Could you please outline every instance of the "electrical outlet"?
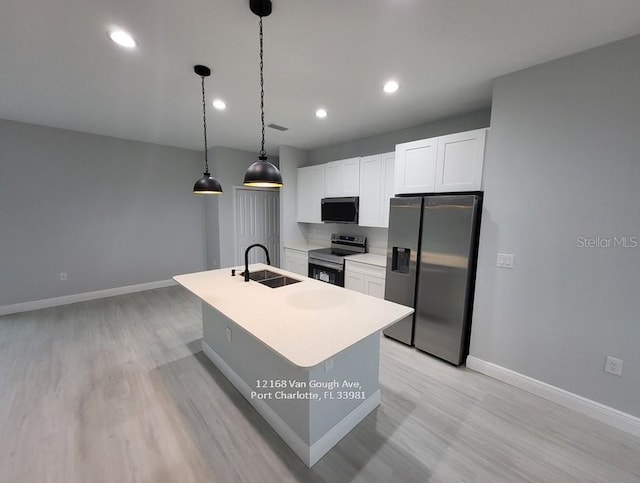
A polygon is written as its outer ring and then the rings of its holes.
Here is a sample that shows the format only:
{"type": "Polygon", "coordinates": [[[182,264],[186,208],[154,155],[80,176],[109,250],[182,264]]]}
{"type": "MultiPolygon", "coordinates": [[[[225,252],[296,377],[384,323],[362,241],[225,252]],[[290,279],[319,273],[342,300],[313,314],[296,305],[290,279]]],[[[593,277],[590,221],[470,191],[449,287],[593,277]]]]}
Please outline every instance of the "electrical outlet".
{"type": "Polygon", "coordinates": [[[59,280],[62,281],[66,281],[68,280],[66,271],[59,274],[59,280]]]}
{"type": "Polygon", "coordinates": [[[226,337],[228,342],[231,342],[232,340],[232,333],[231,328],[227,327],[226,330],[226,337]]]}
{"type": "Polygon", "coordinates": [[[334,364],[334,360],[332,357],[324,362],[324,367],[326,373],[332,369],[333,369],[334,364]]]}
{"type": "Polygon", "coordinates": [[[606,357],[604,371],[617,376],[621,376],[622,372],[623,364],[623,360],[619,359],[609,356],[606,357]]]}
{"type": "Polygon", "coordinates": [[[508,254],[498,253],[497,256],[497,261],[496,266],[503,268],[512,269],[513,269],[514,265],[514,255],[512,254],[508,254]]]}

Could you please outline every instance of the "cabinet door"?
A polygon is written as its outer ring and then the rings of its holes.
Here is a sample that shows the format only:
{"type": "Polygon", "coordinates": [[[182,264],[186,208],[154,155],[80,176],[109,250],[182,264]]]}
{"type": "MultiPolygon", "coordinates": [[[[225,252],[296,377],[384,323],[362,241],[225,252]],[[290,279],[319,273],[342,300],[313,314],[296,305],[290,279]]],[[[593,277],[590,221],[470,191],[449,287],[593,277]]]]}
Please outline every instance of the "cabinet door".
{"type": "Polygon", "coordinates": [[[340,161],[334,161],[326,164],[325,179],[325,197],[339,197],[343,196],[343,182],[341,172],[342,167],[340,161]]]}
{"type": "Polygon", "coordinates": [[[360,192],[360,157],[356,158],[351,158],[342,161],[342,167],[341,174],[343,182],[343,192],[342,196],[359,196],[360,192]]]}
{"type": "Polygon", "coordinates": [[[285,248],[285,270],[287,270],[304,276],[308,276],[308,257],[307,253],[301,251],[285,248]]]}
{"type": "Polygon", "coordinates": [[[482,174],[486,133],[486,128],[439,137],[438,143],[435,192],[474,191],[481,189],[482,174]]]}
{"type": "Polygon", "coordinates": [[[365,275],[360,273],[347,270],[345,270],[345,288],[356,291],[362,293],[366,293],[365,288],[365,275]]]}
{"type": "Polygon", "coordinates": [[[365,275],[365,293],[372,296],[379,298],[384,299],[385,285],[385,279],[367,275],[365,275]]]}
{"type": "Polygon", "coordinates": [[[335,197],[358,196],[360,187],[359,179],[360,173],[360,157],[326,163],[325,194],[326,197],[335,197]]]}
{"type": "Polygon", "coordinates": [[[383,177],[382,190],[381,210],[382,216],[380,226],[385,227],[389,226],[390,199],[394,196],[394,180],[395,158],[395,152],[381,154],[382,162],[383,177]]]}
{"type": "Polygon", "coordinates": [[[348,260],[347,259],[345,269],[345,287],[353,290],[379,298],[384,298],[385,288],[385,268],[348,260]]]}
{"type": "Polygon", "coordinates": [[[396,194],[419,193],[434,192],[435,185],[437,143],[437,138],[420,140],[396,145],[395,164],[394,175],[395,181],[394,185],[396,194]]]}
{"type": "Polygon", "coordinates": [[[360,184],[359,207],[359,226],[382,226],[383,188],[383,167],[381,155],[374,155],[361,158],[360,163],[360,184]]]}
{"type": "Polygon", "coordinates": [[[298,168],[297,173],[297,222],[321,223],[321,200],[324,196],[325,176],[325,165],[317,165],[308,167],[298,168]]]}

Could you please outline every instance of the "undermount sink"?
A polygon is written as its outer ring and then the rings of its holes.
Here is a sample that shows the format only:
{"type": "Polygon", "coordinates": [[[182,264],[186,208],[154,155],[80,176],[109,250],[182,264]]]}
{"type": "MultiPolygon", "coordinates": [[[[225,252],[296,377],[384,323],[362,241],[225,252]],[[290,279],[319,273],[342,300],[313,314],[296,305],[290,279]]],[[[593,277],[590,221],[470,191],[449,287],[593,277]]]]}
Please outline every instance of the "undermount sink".
{"type": "MultiPolygon", "coordinates": [[[[254,272],[250,272],[249,275],[250,280],[261,281],[266,279],[270,279],[278,277],[282,277],[282,275],[265,269],[259,270],[254,272]]],[[[244,272],[239,275],[243,276],[244,272]]]]}
{"type": "Polygon", "coordinates": [[[271,288],[276,288],[297,283],[302,281],[300,280],[289,277],[280,275],[279,276],[272,278],[265,279],[258,282],[271,288]]]}
{"type": "MultiPolygon", "coordinates": [[[[257,282],[272,288],[282,287],[296,283],[301,282],[301,280],[282,275],[278,273],[264,269],[251,272],[249,274],[249,279],[257,282]]],[[[244,276],[244,271],[239,275],[244,276]]]]}

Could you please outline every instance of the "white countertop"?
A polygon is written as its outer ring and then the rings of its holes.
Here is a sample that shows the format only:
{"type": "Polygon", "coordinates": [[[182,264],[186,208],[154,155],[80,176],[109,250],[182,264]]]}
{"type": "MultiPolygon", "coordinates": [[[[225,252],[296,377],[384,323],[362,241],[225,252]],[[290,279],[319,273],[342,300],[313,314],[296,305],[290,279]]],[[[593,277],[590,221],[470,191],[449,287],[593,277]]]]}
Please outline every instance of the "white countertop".
{"type": "Polygon", "coordinates": [[[328,246],[323,246],[311,244],[308,244],[304,242],[288,242],[284,244],[284,249],[290,249],[307,252],[311,250],[326,248],[328,246]]]}
{"type": "Polygon", "coordinates": [[[346,258],[347,261],[352,261],[376,266],[384,268],[386,267],[386,256],[370,253],[365,253],[363,254],[351,255],[346,258]]]}
{"type": "MultiPolygon", "coordinates": [[[[250,271],[266,269],[298,279],[303,282],[273,289],[255,281],[245,282],[242,276],[231,277],[231,268],[174,276],[176,281],[243,328],[277,353],[298,367],[309,368],[317,365],[368,336],[389,326],[413,312],[412,308],[304,277],[282,269],[261,264],[251,264],[250,271]]],[[[237,274],[244,269],[238,268],[237,274]]]]}

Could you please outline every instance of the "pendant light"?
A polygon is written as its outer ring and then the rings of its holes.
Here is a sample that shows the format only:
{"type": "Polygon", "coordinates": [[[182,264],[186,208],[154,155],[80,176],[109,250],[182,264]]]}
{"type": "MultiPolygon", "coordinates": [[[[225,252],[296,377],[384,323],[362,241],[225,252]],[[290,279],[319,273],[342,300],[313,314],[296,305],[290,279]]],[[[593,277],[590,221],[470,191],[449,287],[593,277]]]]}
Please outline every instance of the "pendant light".
{"type": "Polygon", "coordinates": [[[250,7],[252,12],[260,18],[259,23],[260,59],[260,101],[262,136],[261,149],[258,158],[260,160],[252,164],[245,173],[244,185],[254,187],[283,187],[282,177],[277,167],[267,161],[265,146],[264,96],[263,54],[263,23],[262,18],[268,16],[272,10],[272,5],[270,0],[250,0],[250,7]]]}
{"type": "Polygon", "coordinates": [[[207,127],[206,120],[206,106],[204,81],[206,77],[210,76],[211,70],[207,67],[203,65],[196,65],[194,68],[194,72],[201,77],[202,102],[203,110],[204,143],[205,170],[203,176],[194,183],[193,194],[221,194],[223,191],[220,183],[210,175],[208,165],[207,127]]]}

